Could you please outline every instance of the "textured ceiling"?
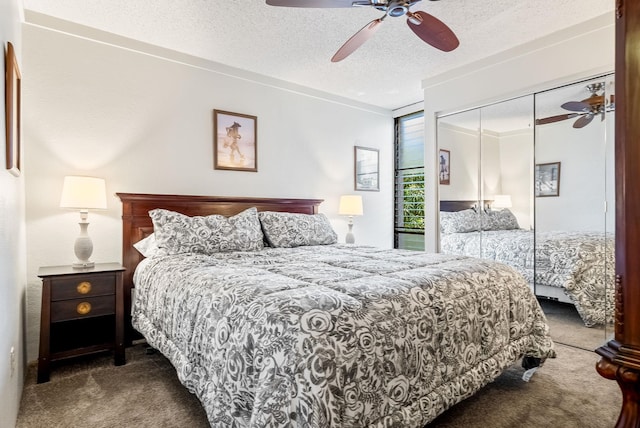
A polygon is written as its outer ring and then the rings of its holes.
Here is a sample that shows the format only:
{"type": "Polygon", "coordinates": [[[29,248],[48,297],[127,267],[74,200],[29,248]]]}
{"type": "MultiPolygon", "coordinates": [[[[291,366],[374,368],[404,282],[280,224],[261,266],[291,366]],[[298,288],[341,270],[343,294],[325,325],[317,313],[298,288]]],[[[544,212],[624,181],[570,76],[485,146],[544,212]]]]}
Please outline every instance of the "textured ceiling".
{"type": "Polygon", "coordinates": [[[601,15],[613,11],[615,0],[459,0],[423,1],[414,6],[412,10],[424,10],[446,23],[458,36],[461,46],[450,54],[439,51],[419,40],[409,28],[404,17],[386,19],[373,38],[341,63],[331,63],[330,59],[338,48],[353,34],[372,20],[380,17],[383,13],[368,7],[321,9],[273,7],[258,0],[24,0],[25,10],[39,13],[202,58],[389,109],[395,109],[423,100],[422,80],[601,15]]]}

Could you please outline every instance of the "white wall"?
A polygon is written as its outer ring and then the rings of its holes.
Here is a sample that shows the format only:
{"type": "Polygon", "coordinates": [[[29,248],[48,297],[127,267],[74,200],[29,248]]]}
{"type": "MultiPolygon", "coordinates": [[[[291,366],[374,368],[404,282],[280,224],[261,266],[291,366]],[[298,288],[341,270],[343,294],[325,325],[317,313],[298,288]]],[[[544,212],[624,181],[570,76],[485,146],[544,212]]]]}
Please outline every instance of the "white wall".
{"type": "Polygon", "coordinates": [[[438,247],[438,209],[436,117],[442,114],[480,106],[524,95],[612,71],[614,67],[614,15],[611,13],[540,39],[424,81],[423,86],[425,93],[425,165],[432,170],[431,178],[426,174],[426,196],[425,248],[429,251],[436,251],[438,247]]]}
{"type": "Polygon", "coordinates": [[[533,133],[531,129],[524,129],[500,134],[500,167],[502,194],[511,195],[512,205],[510,209],[516,217],[521,228],[528,229],[532,228],[534,216],[533,191],[533,164],[533,133]]]}
{"type": "MultiPolygon", "coordinates": [[[[24,60],[29,79],[25,84],[26,152],[29,164],[26,188],[28,263],[28,358],[37,359],[40,282],[36,275],[39,265],[66,265],[73,261],[73,242],[78,233],[78,213],[58,209],[63,176],[71,174],[93,175],[106,178],[108,195],[119,192],[274,197],[323,198],[320,210],[328,216],[342,241],[347,230],[347,220],[337,215],[339,195],[353,193],[354,144],[380,149],[380,192],[362,192],[365,215],[355,219],[354,231],[357,243],[388,247],[393,246],[393,119],[390,111],[355,104],[237,70],[133,42],[135,49],[124,48],[27,24],[24,30],[24,60]],[[258,173],[213,170],[212,127],[213,108],[258,116],[258,173]],[[140,48],[152,51],[153,56],[140,52],[140,48]]],[[[94,262],[121,261],[121,205],[118,198],[109,198],[107,212],[91,212],[89,232],[94,242],[94,262]]],[[[128,40],[117,39],[127,46],[128,40]]]]}
{"type": "Polygon", "coordinates": [[[450,151],[450,183],[447,185],[440,185],[440,196],[441,200],[479,200],[479,192],[480,138],[478,129],[468,129],[445,123],[440,123],[438,131],[438,140],[440,144],[439,148],[450,151]]]}
{"type": "Polygon", "coordinates": [[[481,141],[480,145],[481,155],[480,166],[482,189],[481,197],[485,200],[492,199],[494,195],[504,193],[502,189],[502,178],[500,166],[501,153],[500,152],[500,141],[499,134],[486,130],[482,130],[481,135],[481,141]]]}
{"type": "MultiPolygon", "coordinates": [[[[5,168],[5,105],[3,100],[0,115],[0,128],[2,132],[0,155],[0,299],[2,306],[0,313],[0,427],[14,427],[23,389],[25,370],[24,357],[25,353],[24,338],[24,304],[26,283],[25,268],[24,173],[19,177],[12,176],[5,168]],[[15,353],[15,369],[11,370],[10,350],[13,346],[15,353]]],[[[6,54],[7,42],[11,42],[15,50],[20,68],[23,64],[22,57],[21,22],[22,10],[21,3],[17,0],[0,0],[0,38],[2,42],[2,57],[6,54]]],[[[2,78],[2,88],[6,87],[2,78]]],[[[4,88],[1,99],[4,100],[4,88]]]]}
{"type": "Polygon", "coordinates": [[[595,231],[604,230],[605,224],[604,201],[606,181],[605,144],[605,123],[596,118],[588,126],[578,129],[572,127],[573,121],[564,121],[537,127],[536,132],[536,164],[555,162],[561,162],[559,197],[536,197],[536,230],[543,231],[595,231]]]}

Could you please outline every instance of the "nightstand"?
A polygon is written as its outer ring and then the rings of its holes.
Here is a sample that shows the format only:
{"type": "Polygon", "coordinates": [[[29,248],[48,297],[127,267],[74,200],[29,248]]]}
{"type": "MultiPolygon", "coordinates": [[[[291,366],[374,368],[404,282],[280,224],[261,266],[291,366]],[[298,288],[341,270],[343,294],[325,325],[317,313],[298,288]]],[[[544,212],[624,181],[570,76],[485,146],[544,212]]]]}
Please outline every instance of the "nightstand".
{"type": "Polygon", "coordinates": [[[42,297],[40,341],[37,382],[41,383],[49,380],[51,362],[78,356],[113,350],[115,365],[125,365],[124,333],[123,266],[118,263],[98,263],[93,267],[80,269],[69,266],[57,266],[41,267],[37,273],[43,282],[42,297]]]}

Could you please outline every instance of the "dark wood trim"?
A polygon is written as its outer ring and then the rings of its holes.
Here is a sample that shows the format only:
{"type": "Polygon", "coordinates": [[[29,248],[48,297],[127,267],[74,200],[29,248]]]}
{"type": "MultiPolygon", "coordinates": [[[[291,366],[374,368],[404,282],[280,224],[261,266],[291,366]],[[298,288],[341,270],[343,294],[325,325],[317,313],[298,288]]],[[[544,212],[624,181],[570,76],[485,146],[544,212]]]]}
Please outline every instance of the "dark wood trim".
{"type": "Polygon", "coordinates": [[[596,367],[603,377],[617,381],[623,395],[622,409],[615,427],[620,428],[640,428],[640,262],[640,190],[640,119],[640,15],[640,2],[633,0],[616,0],[616,84],[615,162],[616,166],[616,295],[615,338],[595,351],[602,357],[596,367]]]}
{"type": "MultiPolygon", "coordinates": [[[[472,209],[477,210],[479,204],[479,200],[440,200],[439,207],[440,211],[449,212],[455,212],[464,210],[468,209],[472,209]]],[[[483,207],[488,207],[494,200],[484,200],[482,203],[483,207]]]]}
{"type": "Polygon", "coordinates": [[[215,214],[228,216],[237,214],[250,207],[255,207],[260,211],[273,211],[312,214],[316,214],[322,199],[264,198],[242,197],[170,195],[116,193],[122,202],[123,239],[122,256],[122,263],[126,270],[124,274],[123,291],[126,335],[125,343],[130,344],[135,334],[131,326],[131,291],[133,287],[133,275],[136,267],[143,257],[132,245],[153,232],[153,224],[147,212],[157,208],[161,208],[192,216],[203,216],[215,214]]]}
{"type": "Polygon", "coordinates": [[[116,304],[115,337],[114,362],[115,366],[124,365],[126,361],[125,346],[125,319],[124,300],[123,275],[116,275],[116,288],[115,292],[116,304]]]}
{"type": "Polygon", "coordinates": [[[479,202],[478,200],[441,200],[439,203],[439,207],[440,211],[449,212],[455,212],[464,210],[469,209],[477,209],[479,202]]]}
{"type": "Polygon", "coordinates": [[[41,312],[40,329],[39,352],[37,376],[37,382],[39,383],[48,382],[50,374],[50,320],[51,316],[50,311],[51,287],[51,278],[45,278],[43,281],[42,295],[41,300],[41,312]]]}

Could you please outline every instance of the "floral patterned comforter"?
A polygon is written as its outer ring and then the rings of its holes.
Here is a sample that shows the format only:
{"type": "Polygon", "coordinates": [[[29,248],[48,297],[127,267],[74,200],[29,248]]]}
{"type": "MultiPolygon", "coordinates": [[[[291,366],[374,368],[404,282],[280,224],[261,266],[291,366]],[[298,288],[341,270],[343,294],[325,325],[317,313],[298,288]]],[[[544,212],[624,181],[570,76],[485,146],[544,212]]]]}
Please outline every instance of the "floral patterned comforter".
{"type": "Polygon", "coordinates": [[[441,234],[441,252],[449,254],[474,256],[498,261],[516,268],[530,284],[536,283],[562,288],[574,304],[584,323],[588,327],[613,321],[614,307],[615,248],[613,235],[593,232],[536,232],[535,237],[535,256],[534,252],[534,232],[528,230],[516,229],[461,233],[441,234]]]}
{"type": "Polygon", "coordinates": [[[266,248],[260,251],[221,253],[211,256],[202,255],[156,256],[144,260],[135,272],[134,327],[175,365],[180,381],[201,400],[213,427],[422,427],[451,406],[475,393],[524,355],[545,359],[555,355],[545,318],[525,279],[511,267],[499,263],[458,256],[335,244],[292,248],[266,248]]]}

